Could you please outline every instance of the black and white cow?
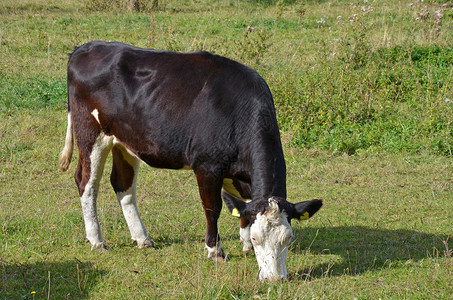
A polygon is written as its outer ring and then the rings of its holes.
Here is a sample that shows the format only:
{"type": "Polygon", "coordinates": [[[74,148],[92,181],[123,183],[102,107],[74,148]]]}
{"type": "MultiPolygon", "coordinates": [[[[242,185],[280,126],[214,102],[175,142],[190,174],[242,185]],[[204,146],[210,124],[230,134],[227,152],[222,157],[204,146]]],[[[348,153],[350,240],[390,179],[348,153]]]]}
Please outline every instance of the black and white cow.
{"type": "Polygon", "coordinates": [[[286,279],[286,257],[290,240],[292,236],[291,219],[305,219],[311,217],[323,205],[319,199],[295,204],[286,201],[286,169],[272,95],[265,81],[253,70],[232,60],[204,52],[180,53],[143,49],[120,43],[95,41],[76,48],[70,56],[68,67],[68,124],[64,149],[60,156],[60,169],[67,170],[72,156],[74,135],[78,146],[79,156],[75,177],[81,199],[87,239],[94,249],[105,247],[97,216],[96,201],[104,165],[109,152],[113,154],[113,167],[110,180],[122,209],[132,237],[140,247],[153,247],[140,218],[136,204],[136,183],[140,160],[151,167],[177,169],[191,169],[195,173],[207,223],[205,242],[209,259],[222,261],[226,259],[220,244],[217,223],[222,206],[221,190],[227,207],[241,219],[240,236],[246,252],[254,249],[260,270],[259,279],[264,280],[286,279]]]}

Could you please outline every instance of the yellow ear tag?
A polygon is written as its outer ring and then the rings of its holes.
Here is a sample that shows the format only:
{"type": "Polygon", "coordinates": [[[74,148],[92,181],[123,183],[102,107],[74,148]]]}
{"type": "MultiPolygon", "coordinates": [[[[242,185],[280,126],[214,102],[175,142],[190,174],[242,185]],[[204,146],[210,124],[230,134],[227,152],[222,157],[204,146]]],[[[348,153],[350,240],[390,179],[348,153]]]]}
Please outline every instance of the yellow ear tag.
{"type": "Polygon", "coordinates": [[[300,220],[304,220],[309,219],[309,214],[307,211],[302,215],[300,216],[300,220]]]}
{"type": "Polygon", "coordinates": [[[240,214],[237,208],[234,208],[231,213],[232,215],[232,216],[236,217],[240,217],[240,214]]]}

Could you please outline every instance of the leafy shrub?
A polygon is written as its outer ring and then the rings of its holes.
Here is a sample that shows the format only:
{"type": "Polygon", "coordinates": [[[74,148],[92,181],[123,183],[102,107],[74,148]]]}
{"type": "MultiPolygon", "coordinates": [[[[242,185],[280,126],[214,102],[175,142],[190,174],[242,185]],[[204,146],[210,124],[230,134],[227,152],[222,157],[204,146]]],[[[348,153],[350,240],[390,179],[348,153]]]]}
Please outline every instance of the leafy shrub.
{"type": "Polygon", "coordinates": [[[453,48],[428,47],[414,46],[407,49],[400,46],[389,48],[374,49],[357,47],[345,51],[346,55],[337,59],[319,59],[322,63],[317,64],[316,68],[308,68],[281,78],[270,78],[282,129],[294,133],[293,143],[306,148],[315,147],[331,151],[352,154],[358,151],[382,149],[389,151],[417,151],[428,150],[441,154],[450,155],[453,142],[452,126],[453,106],[449,99],[452,89],[452,58],[453,48]],[[354,51],[360,52],[362,59],[344,59],[355,56],[354,51]]]}

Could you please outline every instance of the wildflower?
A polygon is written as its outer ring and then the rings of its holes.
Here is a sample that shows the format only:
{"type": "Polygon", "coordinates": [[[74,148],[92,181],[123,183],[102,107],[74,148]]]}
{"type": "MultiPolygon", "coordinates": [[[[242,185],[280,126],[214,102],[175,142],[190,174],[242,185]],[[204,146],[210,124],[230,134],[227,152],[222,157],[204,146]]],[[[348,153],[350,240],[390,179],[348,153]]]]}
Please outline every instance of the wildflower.
{"type": "Polygon", "coordinates": [[[416,13],[416,20],[420,19],[425,20],[428,18],[430,14],[427,7],[425,5],[425,8],[421,10],[422,11],[416,13]]]}
{"type": "Polygon", "coordinates": [[[36,294],[36,291],[32,291],[31,294],[36,294]]]}
{"type": "Polygon", "coordinates": [[[441,10],[436,10],[438,11],[435,11],[433,15],[434,23],[436,26],[441,27],[442,25],[442,19],[443,15],[441,10]]]}
{"type": "Polygon", "coordinates": [[[356,22],[358,18],[358,15],[357,14],[353,14],[350,18],[349,16],[349,22],[352,23],[356,22]]]}

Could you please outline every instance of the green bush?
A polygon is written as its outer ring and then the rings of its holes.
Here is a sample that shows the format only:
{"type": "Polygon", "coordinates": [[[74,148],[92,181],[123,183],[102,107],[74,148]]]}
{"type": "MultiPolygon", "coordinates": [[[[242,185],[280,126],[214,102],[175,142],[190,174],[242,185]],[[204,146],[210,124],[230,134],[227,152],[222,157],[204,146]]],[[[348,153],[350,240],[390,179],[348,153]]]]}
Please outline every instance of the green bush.
{"type": "Polygon", "coordinates": [[[361,48],[354,49],[364,55],[358,60],[344,58],[356,55],[347,56],[332,60],[321,60],[316,69],[306,69],[279,79],[270,77],[282,129],[294,133],[293,143],[306,148],[314,147],[336,152],[344,152],[352,154],[359,150],[364,151],[383,149],[393,152],[404,151],[421,151],[426,150],[450,156],[453,143],[452,126],[453,106],[447,97],[451,97],[451,69],[453,48],[427,47],[416,46],[406,49],[400,46],[373,50],[361,48]]]}

